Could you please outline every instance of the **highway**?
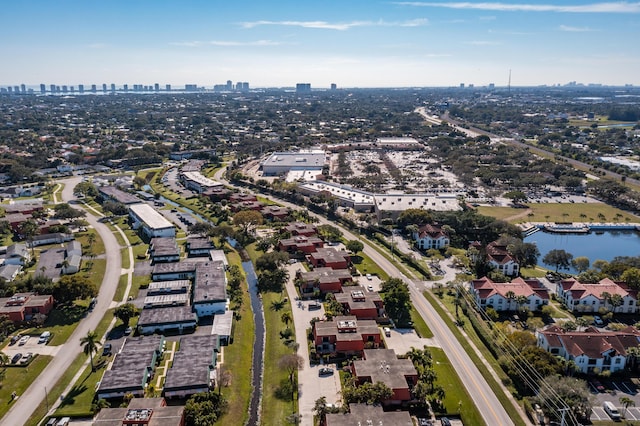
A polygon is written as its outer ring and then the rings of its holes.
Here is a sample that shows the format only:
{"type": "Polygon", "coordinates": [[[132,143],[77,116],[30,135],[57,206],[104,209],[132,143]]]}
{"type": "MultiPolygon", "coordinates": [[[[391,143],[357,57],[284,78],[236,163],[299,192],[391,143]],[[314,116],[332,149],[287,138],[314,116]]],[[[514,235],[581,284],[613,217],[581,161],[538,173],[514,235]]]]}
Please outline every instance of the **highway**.
{"type": "MultiPolygon", "coordinates": [[[[99,290],[98,301],[94,309],[81,321],[66,343],[61,346],[57,354],[42,372],[23,394],[15,401],[0,423],[4,425],[22,425],[30,417],[46,396],[46,391],[51,391],[52,388],[67,370],[75,359],[83,351],[79,340],[89,332],[95,330],[101,320],[111,305],[121,274],[121,247],[112,232],[106,225],[99,223],[95,217],[89,214],[85,218],[91,226],[96,229],[104,243],[106,255],[106,271],[99,290]]],[[[74,200],[73,189],[81,180],[80,176],[60,181],[65,185],[62,194],[62,201],[67,202],[74,200]]],[[[5,382],[4,386],[11,386],[5,382]]],[[[49,404],[54,403],[50,399],[49,404]]],[[[75,208],[80,208],[76,204],[75,208]]]]}
{"type": "MultiPolygon", "coordinates": [[[[501,425],[506,426],[514,424],[509,415],[485,380],[476,366],[444,322],[430,304],[419,291],[414,282],[403,274],[393,263],[371,246],[367,240],[361,240],[364,244],[363,252],[392,277],[402,279],[409,284],[412,302],[416,309],[425,320],[453,366],[485,422],[489,426],[501,425]]],[[[340,228],[345,238],[349,240],[355,240],[359,238],[347,230],[321,216],[309,212],[318,219],[320,224],[328,224],[340,228]]],[[[215,174],[215,179],[239,190],[247,191],[247,189],[238,187],[223,179],[224,168],[215,174]]],[[[287,207],[295,209],[300,207],[280,199],[276,199],[270,195],[265,196],[287,207]]]]}

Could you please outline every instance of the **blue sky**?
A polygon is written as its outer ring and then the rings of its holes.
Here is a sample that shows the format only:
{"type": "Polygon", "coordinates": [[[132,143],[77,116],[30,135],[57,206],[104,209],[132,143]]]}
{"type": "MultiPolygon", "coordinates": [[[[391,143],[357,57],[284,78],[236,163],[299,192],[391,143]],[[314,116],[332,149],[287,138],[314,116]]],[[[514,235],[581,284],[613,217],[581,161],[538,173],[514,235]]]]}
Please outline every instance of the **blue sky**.
{"type": "Polygon", "coordinates": [[[179,85],[194,83],[208,87],[229,80],[250,82],[251,87],[293,86],[298,82],[310,82],[314,88],[328,87],[332,82],[341,87],[451,86],[465,84],[506,86],[511,69],[513,85],[564,84],[568,82],[640,85],[640,2],[537,1],[501,2],[446,2],[351,0],[296,1],[240,0],[234,1],[92,0],[22,0],[2,3],[2,24],[0,28],[0,85],[52,83],[62,85],[113,83],[179,85]]]}

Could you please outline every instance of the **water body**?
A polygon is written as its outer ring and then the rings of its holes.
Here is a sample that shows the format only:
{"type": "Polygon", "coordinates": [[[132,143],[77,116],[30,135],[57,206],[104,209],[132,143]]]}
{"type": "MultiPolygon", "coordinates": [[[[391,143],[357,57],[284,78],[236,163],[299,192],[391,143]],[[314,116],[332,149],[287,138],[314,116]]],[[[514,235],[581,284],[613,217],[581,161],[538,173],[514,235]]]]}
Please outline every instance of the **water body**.
{"type": "Polygon", "coordinates": [[[265,328],[264,315],[262,303],[257,290],[257,277],[251,261],[242,262],[242,266],[245,272],[249,290],[255,325],[255,337],[253,350],[252,369],[251,373],[252,377],[252,393],[249,408],[249,417],[247,425],[252,426],[260,424],[261,399],[262,393],[265,340],[265,328]]]}
{"type": "MultiPolygon", "coordinates": [[[[562,249],[570,253],[575,257],[586,257],[590,259],[591,263],[598,259],[610,261],[617,256],[640,256],[640,234],[632,231],[620,231],[592,232],[585,234],[562,234],[539,231],[525,238],[525,242],[532,243],[536,243],[541,255],[539,259],[539,264],[550,268],[554,268],[549,265],[544,265],[541,260],[548,252],[554,249],[562,249]]],[[[567,272],[573,273],[577,272],[572,269],[567,272]]]]}

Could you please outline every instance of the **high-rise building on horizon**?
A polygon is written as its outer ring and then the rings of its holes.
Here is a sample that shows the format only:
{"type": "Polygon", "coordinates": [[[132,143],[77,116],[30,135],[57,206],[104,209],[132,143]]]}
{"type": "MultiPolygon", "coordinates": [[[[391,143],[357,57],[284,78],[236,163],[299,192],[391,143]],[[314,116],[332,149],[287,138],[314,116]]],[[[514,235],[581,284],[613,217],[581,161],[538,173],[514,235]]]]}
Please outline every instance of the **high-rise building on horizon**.
{"type": "Polygon", "coordinates": [[[79,84],[78,87],[78,89],[79,93],[83,94],[84,92],[84,86],[83,84],[79,84]]]}
{"type": "Polygon", "coordinates": [[[185,91],[189,92],[192,91],[197,91],[198,89],[198,88],[197,84],[186,84],[185,87],[185,91]]]}
{"type": "Polygon", "coordinates": [[[166,84],[165,89],[167,92],[171,92],[172,88],[171,90],[171,86],[170,84],[166,84]]]}
{"type": "Polygon", "coordinates": [[[160,89],[160,87],[159,83],[155,83],[154,85],[154,89],[157,93],[160,89]]]}
{"type": "Polygon", "coordinates": [[[106,93],[107,91],[107,84],[105,83],[102,84],[102,89],[103,93],[106,93]]]}
{"type": "Polygon", "coordinates": [[[337,88],[337,84],[335,83],[331,83],[330,88],[332,90],[336,90],[337,88]]]}
{"type": "Polygon", "coordinates": [[[233,84],[231,80],[227,80],[226,85],[226,90],[230,90],[229,91],[233,90],[233,84]]]}
{"type": "Polygon", "coordinates": [[[112,82],[110,86],[111,88],[111,92],[115,92],[116,90],[116,85],[113,83],[112,82]]]}
{"type": "Polygon", "coordinates": [[[126,92],[128,91],[128,84],[124,84],[123,87],[123,91],[126,92]]]}
{"type": "Polygon", "coordinates": [[[46,92],[46,85],[44,84],[40,84],[40,92],[41,94],[45,94],[46,92]]]}
{"type": "Polygon", "coordinates": [[[311,91],[311,84],[309,83],[297,83],[296,86],[296,93],[310,93],[311,91]]]}

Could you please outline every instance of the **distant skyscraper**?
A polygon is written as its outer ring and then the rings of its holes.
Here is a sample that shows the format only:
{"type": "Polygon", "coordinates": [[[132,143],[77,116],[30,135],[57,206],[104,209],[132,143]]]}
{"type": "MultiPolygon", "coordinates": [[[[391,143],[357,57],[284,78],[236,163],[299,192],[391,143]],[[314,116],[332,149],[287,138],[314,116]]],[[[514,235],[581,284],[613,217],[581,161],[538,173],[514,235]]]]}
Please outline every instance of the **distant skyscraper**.
{"type": "Polygon", "coordinates": [[[495,88],[495,84],[494,83],[490,83],[488,86],[489,89],[493,89],[495,88]]]}
{"type": "Polygon", "coordinates": [[[79,84],[78,87],[78,89],[79,93],[83,94],[84,92],[84,86],[83,84],[79,84]]]}
{"type": "Polygon", "coordinates": [[[465,86],[465,84],[464,83],[460,83],[459,87],[462,88],[466,87],[465,86]]]}
{"type": "Polygon", "coordinates": [[[249,82],[243,82],[242,85],[242,90],[244,91],[248,91],[249,89],[249,82]]]}
{"type": "Polygon", "coordinates": [[[13,89],[14,89],[14,93],[19,94],[20,92],[20,86],[15,85],[13,89]]]}
{"type": "Polygon", "coordinates": [[[111,92],[115,92],[116,90],[116,85],[113,83],[112,82],[110,86],[111,88],[111,92]]]}
{"type": "Polygon", "coordinates": [[[159,83],[155,83],[154,85],[154,89],[156,92],[160,90],[160,88],[159,83]]]}
{"type": "Polygon", "coordinates": [[[102,85],[102,90],[103,92],[107,92],[107,85],[108,84],[104,83],[102,85]]]}
{"type": "Polygon", "coordinates": [[[97,88],[96,84],[92,84],[91,87],[91,91],[92,93],[96,93],[97,92],[97,88]]]}
{"type": "Polygon", "coordinates": [[[173,89],[171,89],[171,85],[170,84],[166,84],[165,89],[168,93],[169,92],[173,89]]]}
{"type": "Polygon", "coordinates": [[[227,80],[226,85],[226,90],[227,90],[231,91],[233,88],[233,84],[231,80],[227,80]]]}
{"type": "Polygon", "coordinates": [[[310,83],[297,83],[296,86],[296,93],[307,93],[311,92],[311,87],[310,83]]]}
{"type": "Polygon", "coordinates": [[[21,93],[25,94],[27,92],[26,90],[26,86],[25,84],[21,84],[21,93]]]}
{"type": "Polygon", "coordinates": [[[50,93],[52,93],[52,94],[56,92],[56,86],[53,84],[51,84],[50,87],[50,93]]]}
{"type": "Polygon", "coordinates": [[[40,84],[40,92],[41,94],[45,94],[46,92],[46,88],[45,84],[40,84]]]}
{"type": "Polygon", "coordinates": [[[13,87],[9,86],[7,88],[8,93],[13,93],[13,87]]]}
{"type": "Polygon", "coordinates": [[[69,90],[72,94],[73,93],[75,92],[75,88],[74,86],[70,86],[69,90]]]}
{"type": "Polygon", "coordinates": [[[124,84],[123,87],[123,91],[127,92],[128,90],[128,84],[124,84]]]}
{"type": "Polygon", "coordinates": [[[185,91],[189,91],[187,92],[193,91],[197,91],[198,89],[197,84],[186,84],[185,87],[185,91]]]}
{"type": "Polygon", "coordinates": [[[330,85],[331,90],[336,90],[337,88],[337,87],[336,83],[331,83],[331,87],[330,85]]]}
{"type": "Polygon", "coordinates": [[[62,93],[68,93],[68,87],[67,85],[63,85],[62,88],[62,93]]]}

